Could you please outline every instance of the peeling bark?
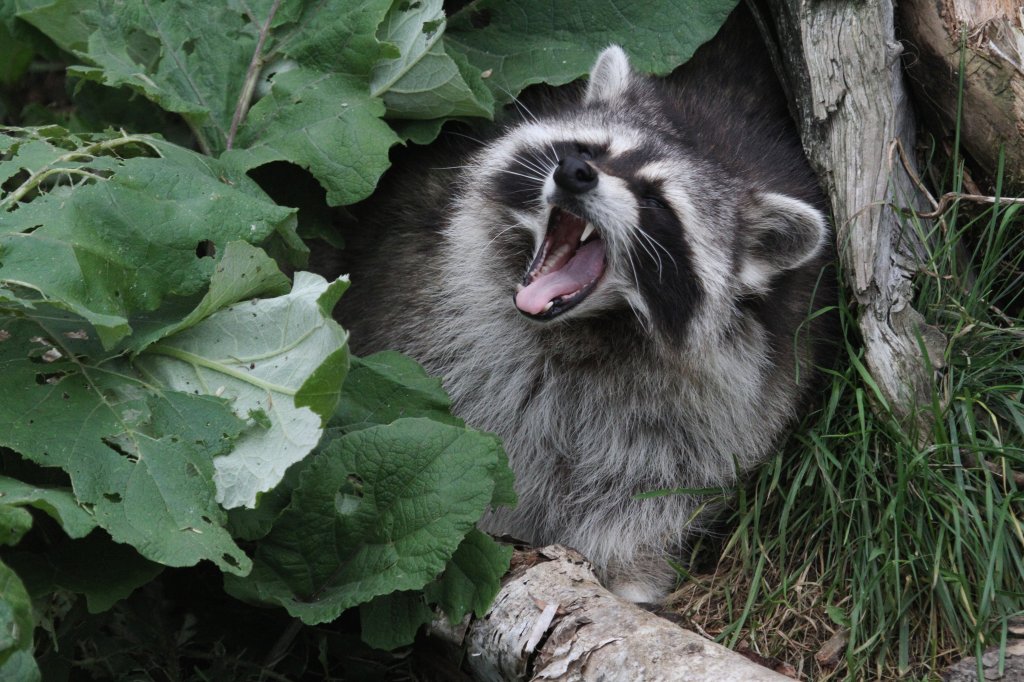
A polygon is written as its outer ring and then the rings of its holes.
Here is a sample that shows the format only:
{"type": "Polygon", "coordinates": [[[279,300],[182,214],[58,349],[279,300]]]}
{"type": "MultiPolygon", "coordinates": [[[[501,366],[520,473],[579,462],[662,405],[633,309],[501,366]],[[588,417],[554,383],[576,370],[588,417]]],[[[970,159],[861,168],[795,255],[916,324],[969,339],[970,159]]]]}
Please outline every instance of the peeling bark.
{"type": "Polygon", "coordinates": [[[895,39],[893,6],[890,0],[865,0],[861,2],[813,2],[809,0],[767,0],[772,19],[764,19],[778,36],[778,56],[785,86],[794,104],[804,148],[830,200],[835,220],[839,251],[849,291],[859,306],[859,324],[864,342],[867,365],[883,399],[899,416],[915,416],[917,405],[929,405],[935,384],[934,370],[941,367],[946,338],[937,330],[927,325],[912,305],[912,276],[916,271],[921,247],[913,232],[904,229],[896,209],[922,210],[926,205],[910,177],[892,162],[895,140],[908,150],[914,149],[914,119],[902,77],[900,44],[895,39]]]}
{"type": "Polygon", "coordinates": [[[515,554],[511,571],[487,615],[453,628],[445,621],[434,622],[431,634],[465,651],[465,662],[475,679],[489,681],[518,680],[630,682],[779,682],[791,679],[763,667],[734,652],[613,595],[600,585],[588,562],[577,552],[558,545],[515,554]]]}

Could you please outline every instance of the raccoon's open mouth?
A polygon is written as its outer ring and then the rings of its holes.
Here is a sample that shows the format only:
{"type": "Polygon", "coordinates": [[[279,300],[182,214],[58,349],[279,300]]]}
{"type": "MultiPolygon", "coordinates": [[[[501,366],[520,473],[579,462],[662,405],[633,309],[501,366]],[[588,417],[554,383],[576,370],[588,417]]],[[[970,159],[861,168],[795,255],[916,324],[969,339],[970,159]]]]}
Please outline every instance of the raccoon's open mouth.
{"type": "Polygon", "coordinates": [[[593,225],[582,218],[555,206],[551,212],[545,237],[514,297],[515,306],[523,313],[537,320],[548,320],[568,311],[583,301],[594,289],[605,270],[605,245],[593,225]]]}

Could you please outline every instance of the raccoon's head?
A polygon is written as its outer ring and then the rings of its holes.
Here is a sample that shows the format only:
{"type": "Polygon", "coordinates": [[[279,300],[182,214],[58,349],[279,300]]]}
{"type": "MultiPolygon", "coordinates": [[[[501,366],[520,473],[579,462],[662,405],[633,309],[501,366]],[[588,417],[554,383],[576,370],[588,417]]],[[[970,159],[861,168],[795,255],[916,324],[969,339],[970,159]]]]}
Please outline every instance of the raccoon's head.
{"type": "Polygon", "coordinates": [[[613,46],[603,51],[595,63],[582,102],[549,115],[532,116],[485,149],[472,166],[474,191],[462,197],[463,213],[475,216],[478,243],[495,253],[494,266],[513,307],[538,324],[624,312],[635,315],[647,333],[660,333],[678,339],[689,333],[714,334],[744,297],[766,295],[778,275],[809,263],[822,251],[828,231],[822,213],[804,201],[760,188],[701,153],[698,134],[682,134],[671,93],[653,79],[634,73],[623,50],[613,46]]]}

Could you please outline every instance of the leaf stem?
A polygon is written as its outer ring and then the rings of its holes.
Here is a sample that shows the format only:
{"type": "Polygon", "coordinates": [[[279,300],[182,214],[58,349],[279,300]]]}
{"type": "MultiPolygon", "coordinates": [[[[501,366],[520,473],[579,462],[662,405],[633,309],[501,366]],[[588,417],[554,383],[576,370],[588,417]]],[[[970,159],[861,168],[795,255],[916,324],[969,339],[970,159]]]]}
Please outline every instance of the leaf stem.
{"type": "Polygon", "coordinates": [[[281,0],[275,0],[264,23],[260,30],[257,43],[247,71],[242,90],[239,96],[226,141],[225,150],[231,150],[239,126],[249,109],[258,77],[263,65],[262,51],[269,33],[271,23],[281,3],[281,0]]]}
{"type": "Polygon", "coordinates": [[[98,179],[103,177],[84,170],[69,168],[59,168],[60,164],[83,157],[95,157],[98,152],[109,151],[121,146],[135,142],[148,146],[161,156],[159,149],[143,137],[125,135],[122,137],[95,143],[86,147],[66,153],[34,172],[16,189],[0,201],[0,210],[5,210],[13,206],[30,191],[38,186],[44,179],[52,174],[62,172],[70,174],[75,173],[92,176],[98,179]]]}
{"type": "Polygon", "coordinates": [[[208,359],[181,349],[159,343],[155,343],[147,348],[145,352],[158,354],[174,358],[196,367],[202,367],[223,374],[265,390],[290,396],[295,396],[297,391],[289,387],[274,384],[239,370],[223,362],[208,359]]]}

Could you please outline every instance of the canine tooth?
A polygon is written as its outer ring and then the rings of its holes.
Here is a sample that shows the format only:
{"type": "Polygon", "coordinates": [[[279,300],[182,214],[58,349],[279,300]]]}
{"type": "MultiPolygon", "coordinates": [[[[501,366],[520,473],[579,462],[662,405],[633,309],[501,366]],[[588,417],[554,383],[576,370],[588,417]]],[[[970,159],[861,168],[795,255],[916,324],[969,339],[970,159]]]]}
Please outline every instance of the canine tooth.
{"type": "Polygon", "coordinates": [[[546,312],[552,308],[554,303],[554,301],[549,301],[546,305],[542,312],[546,312]]]}
{"type": "Polygon", "coordinates": [[[585,242],[595,230],[593,223],[587,222],[584,230],[580,238],[580,243],[585,242]]]}

